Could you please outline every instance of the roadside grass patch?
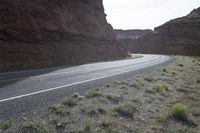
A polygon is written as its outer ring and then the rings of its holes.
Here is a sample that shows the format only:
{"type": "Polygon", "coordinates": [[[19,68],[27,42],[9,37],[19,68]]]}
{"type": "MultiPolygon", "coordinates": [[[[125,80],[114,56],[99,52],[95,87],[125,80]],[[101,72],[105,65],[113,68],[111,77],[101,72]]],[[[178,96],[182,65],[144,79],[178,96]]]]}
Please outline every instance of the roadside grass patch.
{"type": "Polygon", "coordinates": [[[91,98],[103,95],[101,94],[101,90],[98,88],[96,88],[96,89],[88,91],[86,95],[87,98],[91,98]]]}
{"type": "Polygon", "coordinates": [[[50,127],[46,123],[38,122],[26,122],[22,123],[22,124],[20,128],[20,133],[52,133],[52,131],[50,127]]]}
{"type": "Polygon", "coordinates": [[[187,106],[184,106],[186,105],[179,103],[177,103],[172,107],[171,112],[172,116],[176,119],[181,120],[187,120],[187,114],[188,110],[187,106]]]}
{"type": "Polygon", "coordinates": [[[63,105],[72,107],[73,106],[78,105],[78,99],[74,98],[70,98],[66,99],[63,103],[63,105]]]}
{"type": "Polygon", "coordinates": [[[97,105],[95,106],[89,106],[82,109],[82,113],[83,112],[89,115],[93,115],[102,114],[106,114],[106,110],[102,107],[104,106],[97,105]]]}
{"type": "Polygon", "coordinates": [[[153,85],[153,90],[159,93],[163,93],[163,91],[169,91],[169,87],[165,84],[161,83],[158,83],[153,85]]]}
{"type": "Polygon", "coordinates": [[[128,86],[133,87],[138,89],[142,89],[141,88],[144,84],[140,81],[133,81],[135,82],[131,84],[128,86]]]}
{"type": "Polygon", "coordinates": [[[133,117],[135,112],[136,112],[136,107],[131,103],[126,103],[128,104],[123,104],[117,105],[113,107],[113,110],[119,114],[119,115],[127,117],[133,117]]]}
{"type": "Polygon", "coordinates": [[[110,94],[106,94],[106,98],[110,100],[115,102],[119,102],[122,97],[120,94],[114,94],[108,93],[110,94]]]}
{"type": "Polygon", "coordinates": [[[148,75],[145,75],[144,77],[144,81],[145,80],[149,82],[152,82],[154,80],[152,76],[148,75]]]}
{"type": "Polygon", "coordinates": [[[54,116],[49,120],[52,124],[56,125],[57,128],[66,126],[69,121],[69,118],[66,116],[54,116]]]}
{"type": "Polygon", "coordinates": [[[49,112],[52,113],[63,115],[68,114],[70,111],[62,104],[53,104],[55,105],[50,105],[48,108],[49,112]]]}
{"type": "Polygon", "coordinates": [[[108,117],[109,118],[105,118],[99,123],[99,127],[97,131],[97,132],[102,133],[119,133],[119,126],[117,122],[116,124],[116,122],[112,120],[108,117]]]}
{"type": "Polygon", "coordinates": [[[6,121],[0,121],[0,129],[6,130],[7,129],[11,127],[15,124],[15,121],[12,119],[10,119],[6,121]]]}

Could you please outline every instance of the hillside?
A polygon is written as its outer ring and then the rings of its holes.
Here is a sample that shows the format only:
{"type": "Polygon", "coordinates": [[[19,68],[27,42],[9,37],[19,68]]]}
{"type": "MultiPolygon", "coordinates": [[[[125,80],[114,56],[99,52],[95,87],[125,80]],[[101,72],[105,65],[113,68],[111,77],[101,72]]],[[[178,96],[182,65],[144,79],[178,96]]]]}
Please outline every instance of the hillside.
{"type": "Polygon", "coordinates": [[[94,61],[113,59],[125,56],[125,52],[119,46],[119,42],[117,42],[111,25],[107,23],[105,16],[102,0],[51,0],[0,0],[0,71],[34,68],[42,67],[63,65],[84,63],[94,61]]]}
{"type": "Polygon", "coordinates": [[[167,54],[171,54],[192,55],[200,55],[200,50],[199,52],[200,46],[200,37],[199,39],[200,33],[200,8],[196,9],[194,9],[191,13],[184,17],[173,20],[170,21],[154,29],[154,33],[149,33],[135,40],[133,44],[134,49],[133,51],[135,52],[142,53],[146,53],[167,54]]]}

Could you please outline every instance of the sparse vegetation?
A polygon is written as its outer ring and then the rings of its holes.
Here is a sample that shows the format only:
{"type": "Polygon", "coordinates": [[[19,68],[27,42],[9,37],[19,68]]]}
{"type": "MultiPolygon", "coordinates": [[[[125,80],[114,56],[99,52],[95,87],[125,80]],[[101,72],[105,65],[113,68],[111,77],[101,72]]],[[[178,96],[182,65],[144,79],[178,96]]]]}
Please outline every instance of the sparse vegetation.
{"type": "Polygon", "coordinates": [[[90,90],[86,95],[87,98],[91,98],[99,96],[101,96],[101,90],[98,88],[94,90],[90,90]]]}
{"type": "Polygon", "coordinates": [[[56,125],[57,128],[62,127],[63,127],[69,122],[69,118],[66,116],[55,116],[51,118],[50,121],[52,124],[56,125]]]}
{"type": "Polygon", "coordinates": [[[179,120],[186,120],[187,118],[187,114],[188,110],[187,112],[187,107],[184,105],[180,103],[178,103],[174,105],[171,110],[172,114],[173,117],[179,120]]]}
{"type": "Polygon", "coordinates": [[[6,130],[7,129],[14,125],[15,121],[12,119],[10,119],[6,121],[0,121],[0,129],[6,130]]]}
{"type": "Polygon", "coordinates": [[[74,98],[79,98],[80,96],[81,95],[77,92],[73,93],[71,97],[74,98]]]}
{"type": "Polygon", "coordinates": [[[83,133],[93,133],[94,129],[92,128],[94,128],[92,122],[92,120],[90,119],[86,119],[84,122],[84,126],[83,133]]]}
{"type": "Polygon", "coordinates": [[[155,84],[153,86],[153,90],[155,90],[157,92],[162,93],[164,91],[168,91],[169,89],[169,88],[166,84],[160,83],[155,84]]]}
{"type": "Polygon", "coordinates": [[[149,82],[152,82],[153,81],[153,77],[149,75],[147,75],[144,77],[144,81],[145,80],[149,82]]]}
{"type": "Polygon", "coordinates": [[[73,106],[78,105],[78,99],[76,98],[70,98],[66,99],[63,103],[63,105],[68,106],[73,106]]]}
{"type": "Polygon", "coordinates": [[[61,114],[59,115],[64,115],[69,113],[69,110],[62,104],[53,104],[55,105],[50,105],[48,108],[50,113],[61,114]]]}
{"type": "Polygon", "coordinates": [[[120,115],[127,117],[133,117],[135,112],[136,112],[136,107],[131,103],[127,103],[129,104],[122,104],[115,106],[114,106],[113,110],[119,114],[120,115]]]}
{"type": "Polygon", "coordinates": [[[108,93],[110,94],[106,94],[106,98],[115,102],[119,102],[122,96],[119,94],[114,94],[108,93]]]}
{"type": "Polygon", "coordinates": [[[52,132],[51,128],[45,123],[39,122],[34,121],[36,122],[25,122],[21,125],[20,130],[21,133],[52,133],[52,132]]]}

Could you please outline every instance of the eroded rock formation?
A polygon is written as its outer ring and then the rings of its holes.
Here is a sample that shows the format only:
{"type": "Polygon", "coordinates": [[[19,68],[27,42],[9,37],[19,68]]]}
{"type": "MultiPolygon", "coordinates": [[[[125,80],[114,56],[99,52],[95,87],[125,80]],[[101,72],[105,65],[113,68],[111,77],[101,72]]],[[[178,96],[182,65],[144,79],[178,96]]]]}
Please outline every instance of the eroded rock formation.
{"type": "Polygon", "coordinates": [[[4,70],[25,69],[30,68],[51,66],[82,63],[93,61],[112,59],[125,56],[125,52],[120,47],[118,42],[116,41],[112,26],[107,23],[104,12],[102,0],[0,0],[0,70],[6,71],[4,70]]]}
{"type": "Polygon", "coordinates": [[[156,28],[155,27],[154,33],[149,33],[135,40],[133,44],[134,49],[133,51],[135,52],[142,53],[146,53],[167,54],[173,54],[178,55],[176,54],[185,55],[200,55],[200,8],[194,10],[189,14],[188,15],[178,19],[172,20],[156,28]]]}

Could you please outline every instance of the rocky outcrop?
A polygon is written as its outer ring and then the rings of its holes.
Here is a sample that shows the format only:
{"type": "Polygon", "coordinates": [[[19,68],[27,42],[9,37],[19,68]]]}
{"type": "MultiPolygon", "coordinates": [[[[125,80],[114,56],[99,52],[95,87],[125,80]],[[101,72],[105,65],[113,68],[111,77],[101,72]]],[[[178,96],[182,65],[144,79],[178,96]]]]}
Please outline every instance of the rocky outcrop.
{"type": "Polygon", "coordinates": [[[131,30],[125,30],[117,29],[115,30],[114,31],[116,35],[117,39],[127,39],[127,38],[131,39],[135,39],[140,37],[148,33],[151,33],[153,31],[149,29],[143,30],[137,29],[133,30],[135,29],[131,30]]]}
{"type": "Polygon", "coordinates": [[[41,67],[62,65],[82,63],[101,60],[106,60],[125,56],[124,50],[120,48],[118,40],[116,41],[112,26],[107,23],[104,12],[102,0],[0,0],[0,70],[6,71],[4,70],[23,69],[41,67]]]}
{"type": "Polygon", "coordinates": [[[194,10],[189,14],[188,15],[178,19],[172,20],[156,28],[155,28],[153,33],[149,33],[135,40],[133,44],[134,49],[133,51],[135,52],[142,53],[146,53],[167,54],[173,54],[178,55],[176,54],[183,55],[200,55],[200,8],[194,10]]]}

